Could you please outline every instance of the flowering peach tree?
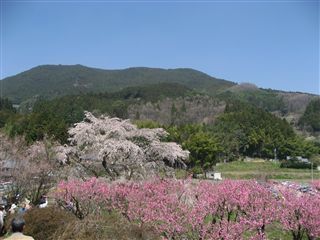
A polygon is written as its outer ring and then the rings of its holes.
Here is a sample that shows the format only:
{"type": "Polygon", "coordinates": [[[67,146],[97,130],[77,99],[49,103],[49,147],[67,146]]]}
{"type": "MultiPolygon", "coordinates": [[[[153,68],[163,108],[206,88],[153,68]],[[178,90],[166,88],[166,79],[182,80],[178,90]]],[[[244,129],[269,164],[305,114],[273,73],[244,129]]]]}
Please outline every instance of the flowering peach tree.
{"type": "Polygon", "coordinates": [[[163,179],[155,179],[141,182],[109,183],[93,178],[86,181],[77,180],[60,183],[57,188],[56,197],[59,202],[65,204],[71,201],[75,204],[71,210],[81,219],[90,214],[99,214],[103,212],[117,211],[130,221],[139,225],[151,227],[157,233],[167,239],[244,239],[244,235],[253,239],[267,239],[266,227],[273,224],[281,225],[284,231],[290,231],[294,240],[305,238],[316,239],[320,236],[319,227],[320,202],[318,191],[315,195],[287,190],[271,191],[273,184],[259,183],[255,181],[234,181],[228,180],[218,183],[214,183],[206,181],[194,182],[190,179],[185,180],[163,179]]]}
{"type": "Polygon", "coordinates": [[[307,235],[308,239],[317,239],[317,237],[320,237],[320,196],[319,194],[315,195],[298,193],[290,189],[283,189],[282,192],[282,198],[280,202],[282,211],[280,213],[280,221],[282,225],[286,230],[290,231],[294,240],[299,240],[303,239],[304,235],[307,235]]]}

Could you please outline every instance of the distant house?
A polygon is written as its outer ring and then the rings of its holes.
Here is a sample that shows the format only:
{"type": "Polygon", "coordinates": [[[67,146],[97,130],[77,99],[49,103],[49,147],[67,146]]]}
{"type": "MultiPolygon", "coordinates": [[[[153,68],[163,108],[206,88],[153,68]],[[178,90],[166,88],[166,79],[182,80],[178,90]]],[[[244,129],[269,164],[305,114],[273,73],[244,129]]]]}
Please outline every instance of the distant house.
{"type": "Polygon", "coordinates": [[[205,173],[205,177],[208,179],[217,180],[222,180],[221,173],[219,172],[209,171],[205,173]]]}

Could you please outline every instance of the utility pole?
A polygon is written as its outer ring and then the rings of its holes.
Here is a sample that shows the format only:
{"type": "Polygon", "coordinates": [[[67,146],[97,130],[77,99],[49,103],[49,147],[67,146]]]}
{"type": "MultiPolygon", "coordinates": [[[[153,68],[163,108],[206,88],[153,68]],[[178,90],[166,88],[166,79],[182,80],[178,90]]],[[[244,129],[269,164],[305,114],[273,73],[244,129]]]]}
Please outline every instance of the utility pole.
{"type": "Polygon", "coordinates": [[[277,161],[277,150],[278,149],[274,148],[274,160],[277,161]]]}

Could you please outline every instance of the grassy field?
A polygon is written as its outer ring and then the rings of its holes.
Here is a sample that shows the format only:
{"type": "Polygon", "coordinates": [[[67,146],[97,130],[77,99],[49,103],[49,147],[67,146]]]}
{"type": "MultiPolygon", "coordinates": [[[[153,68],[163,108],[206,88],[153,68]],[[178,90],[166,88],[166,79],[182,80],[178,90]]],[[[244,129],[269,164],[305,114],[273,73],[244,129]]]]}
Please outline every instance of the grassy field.
{"type": "MultiPolygon", "coordinates": [[[[222,173],[222,178],[239,179],[246,179],[268,177],[269,179],[282,180],[297,180],[305,182],[311,181],[311,169],[301,169],[281,168],[279,163],[268,161],[263,161],[259,160],[257,161],[252,161],[248,162],[242,161],[237,161],[229,163],[221,164],[215,167],[215,171],[222,173]]],[[[314,179],[320,179],[320,171],[314,169],[314,179]]]]}

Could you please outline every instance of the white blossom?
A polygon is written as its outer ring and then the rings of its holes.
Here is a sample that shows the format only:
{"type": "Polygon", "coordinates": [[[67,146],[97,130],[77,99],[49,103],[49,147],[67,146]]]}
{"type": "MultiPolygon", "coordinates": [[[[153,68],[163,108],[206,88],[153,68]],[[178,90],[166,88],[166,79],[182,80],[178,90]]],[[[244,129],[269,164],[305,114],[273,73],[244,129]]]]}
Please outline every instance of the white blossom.
{"type": "Polygon", "coordinates": [[[104,161],[105,166],[121,164],[127,166],[137,165],[138,166],[154,161],[163,161],[167,166],[185,168],[185,162],[189,156],[189,152],[182,150],[181,146],[175,143],[161,142],[168,134],[163,128],[149,129],[139,129],[128,120],[122,120],[118,118],[110,118],[104,115],[98,118],[89,112],[85,112],[85,118],[82,122],[78,123],[68,131],[70,136],[69,140],[72,146],[79,157],[83,159],[92,159],[104,161]]]}
{"type": "Polygon", "coordinates": [[[68,161],[68,156],[73,152],[73,148],[67,145],[62,146],[60,145],[53,147],[53,151],[55,155],[55,157],[54,155],[56,161],[62,164],[66,164],[68,161]]]}
{"type": "Polygon", "coordinates": [[[145,160],[145,154],[141,148],[135,144],[127,140],[122,140],[122,141],[110,139],[109,139],[105,141],[105,142],[99,153],[99,158],[102,159],[105,157],[109,158],[108,159],[110,164],[118,163],[131,162],[141,162],[145,160]]]}
{"type": "Polygon", "coordinates": [[[182,151],[181,146],[173,142],[155,142],[150,145],[146,151],[146,153],[148,157],[148,159],[161,160],[165,161],[166,163],[167,164],[173,167],[186,168],[186,166],[184,162],[188,158],[189,154],[189,151],[183,150],[182,151]]]}

